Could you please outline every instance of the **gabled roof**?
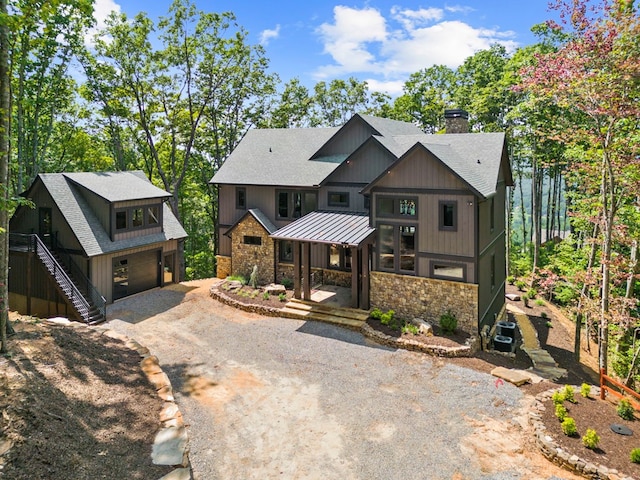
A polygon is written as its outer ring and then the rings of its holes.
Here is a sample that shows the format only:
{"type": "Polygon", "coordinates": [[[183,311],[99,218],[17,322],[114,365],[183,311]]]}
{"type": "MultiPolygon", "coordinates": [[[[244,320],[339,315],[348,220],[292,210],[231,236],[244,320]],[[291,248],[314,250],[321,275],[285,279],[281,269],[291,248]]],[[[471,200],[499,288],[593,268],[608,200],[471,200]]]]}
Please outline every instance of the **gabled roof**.
{"type": "MultiPolygon", "coordinates": [[[[77,176],[77,174],[48,173],[39,175],[24,196],[27,196],[37,181],[41,181],[51,196],[88,257],[129,249],[174,239],[186,238],[187,234],[167,205],[163,203],[163,232],[149,235],[138,236],[114,242],[80,192],[79,183],[75,183],[69,176],[77,176]]],[[[130,193],[134,200],[150,197],[139,197],[138,191],[156,192],[156,195],[149,198],[161,198],[169,196],[168,192],[155,188],[146,178],[142,172],[113,172],[103,177],[105,183],[115,185],[120,182],[134,188],[130,193]],[[162,196],[157,195],[157,190],[164,192],[162,196]],[[149,189],[147,185],[151,185],[154,189],[149,189]]],[[[115,194],[112,198],[122,198],[115,194]]],[[[92,177],[86,175],[85,180],[92,177]]]]}
{"type": "Polygon", "coordinates": [[[281,228],[271,235],[272,239],[289,240],[357,247],[375,234],[375,229],[369,226],[369,217],[367,213],[359,212],[346,212],[314,211],[281,228]]]}
{"type": "Polygon", "coordinates": [[[169,198],[170,194],[149,182],[141,171],[134,172],[88,172],[62,173],[65,177],[110,202],[156,198],[169,198]],[[142,178],[138,175],[141,174],[142,178]]]}
{"type": "Polygon", "coordinates": [[[210,182],[218,184],[290,186],[316,186],[345,159],[346,155],[319,158],[311,160],[312,155],[330,138],[340,129],[336,128],[297,128],[295,129],[251,129],[229,156],[210,182]]]}
{"type": "Polygon", "coordinates": [[[235,222],[225,233],[225,235],[230,236],[231,232],[236,228],[236,226],[243,222],[246,217],[250,215],[270,234],[274,233],[277,229],[277,228],[260,209],[254,208],[255,209],[250,209],[235,222]]]}
{"type": "MultiPolygon", "coordinates": [[[[394,136],[391,141],[386,139],[392,150],[393,144],[397,145],[396,152],[403,152],[397,161],[386,170],[391,170],[404,160],[414,148],[422,148],[428,151],[444,164],[452,173],[466,183],[474,193],[483,198],[487,198],[495,193],[500,172],[503,162],[503,155],[505,147],[505,133],[467,133],[461,134],[394,136]]],[[[361,192],[367,194],[383,176],[387,172],[383,172],[361,192]]],[[[509,174],[507,183],[512,182],[509,174]]]]}

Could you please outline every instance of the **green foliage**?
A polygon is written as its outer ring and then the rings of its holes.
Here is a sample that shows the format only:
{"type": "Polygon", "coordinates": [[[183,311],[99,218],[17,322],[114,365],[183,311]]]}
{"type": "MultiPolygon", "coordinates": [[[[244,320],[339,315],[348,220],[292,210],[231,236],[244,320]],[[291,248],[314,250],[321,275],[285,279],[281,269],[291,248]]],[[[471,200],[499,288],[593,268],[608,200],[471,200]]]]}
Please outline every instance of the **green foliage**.
{"type": "MultiPolygon", "coordinates": [[[[541,315],[540,313],[541,318],[546,319],[548,316],[546,312],[541,312],[541,315]]],[[[538,301],[536,301],[536,304],[538,304],[538,301]]]]}
{"type": "Polygon", "coordinates": [[[507,282],[511,285],[514,285],[515,281],[515,276],[511,275],[510,275],[506,277],[507,282]]]}
{"type": "Polygon", "coordinates": [[[380,322],[385,325],[394,330],[399,330],[401,327],[401,325],[395,317],[395,313],[394,310],[389,310],[380,316],[380,322]]]}
{"type": "Polygon", "coordinates": [[[552,401],[554,405],[562,405],[565,400],[564,394],[560,391],[555,391],[552,395],[552,401]]]}
{"type": "Polygon", "coordinates": [[[448,310],[440,316],[440,322],[439,320],[440,327],[445,335],[454,334],[457,328],[458,322],[457,318],[455,314],[449,310],[448,310]]]}
{"type": "Polygon", "coordinates": [[[556,405],[555,406],[555,416],[559,419],[560,423],[564,421],[567,415],[567,410],[563,404],[558,404],[556,405]]]}
{"type": "Polygon", "coordinates": [[[287,299],[287,297],[285,293],[280,293],[278,296],[279,301],[281,302],[285,302],[287,299]]]}
{"type": "Polygon", "coordinates": [[[587,398],[590,396],[591,390],[591,385],[590,385],[586,383],[582,383],[580,393],[582,397],[587,398]]]}
{"type": "Polygon", "coordinates": [[[521,298],[523,302],[525,307],[529,307],[529,302],[530,298],[529,298],[528,294],[523,294],[521,298]]]}
{"type": "Polygon", "coordinates": [[[532,287],[527,290],[527,296],[531,299],[532,299],[536,298],[537,294],[537,290],[534,288],[532,287]]]}
{"type": "Polygon", "coordinates": [[[258,287],[258,269],[257,265],[254,265],[249,279],[249,283],[254,289],[258,287]]]}
{"type": "Polygon", "coordinates": [[[571,417],[567,417],[562,421],[561,426],[562,430],[565,435],[570,436],[575,436],[577,433],[577,428],[575,422],[575,420],[571,417]]]}
{"type": "Polygon", "coordinates": [[[589,449],[594,450],[597,448],[600,441],[600,437],[594,429],[587,429],[586,433],[582,438],[582,442],[585,447],[589,449]]]}
{"type": "Polygon", "coordinates": [[[579,296],[579,292],[570,284],[566,282],[560,282],[555,285],[553,292],[553,297],[555,302],[561,306],[567,306],[573,303],[579,296]]]}
{"type": "Polygon", "coordinates": [[[237,281],[241,283],[242,285],[246,285],[247,283],[247,279],[244,277],[240,275],[231,275],[226,278],[227,281],[237,281]]]}
{"type": "Polygon", "coordinates": [[[569,385],[565,385],[562,393],[564,400],[572,403],[576,403],[574,393],[574,389],[573,387],[569,385]]]}
{"type": "Polygon", "coordinates": [[[626,420],[634,420],[635,416],[635,410],[630,401],[626,398],[622,398],[619,402],[617,408],[617,414],[622,418],[626,420]]]}
{"type": "Polygon", "coordinates": [[[410,333],[414,335],[418,335],[419,331],[419,327],[411,323],[407,322],[402,328],[402,332],[405,333],[410,333]]]}
{"type": "Polygon", "coordinates": [[[519,291],[524,291],[527,285],[525,284],[527,283],[521,280],[517,280],[515,284],[519,291]]]}
{"type": "Polygon", "coordinates": [[[636,463],[640,463],[640,448],[635,448],[631,451],[630,456],[630,458],[631,462],[636,463]]]}
{"type": "Polygon", "coordinates": [[[553,328],[553,325],[551,321],[547,321],[545,324],[546,327],[549,328],[553,328]]]}
{"type": "Polygon", "coordinates": [[[269,292],[264,291],[262,296],[263,300],[268,300],[270,299],[270,295],[269,292]]]}
{"type": "Polygon", "coordinates": [[[370,317],[375,320],[380,320],[383,314],[383,312],[378,308],[374,308],[370,313],[370,317]]]}
{"type": "MultiPolygon", "coordinates": [[[[537,298],[534,303],[538,306],[543,306],[545,305],[545,301],[543,299],[539,298],[537,298]]],[[[540,314],[544,317],[542,318],[546,317],[546,312],[542,312],[542,314],[540,314]]]]}
{"type": "Polygon", "coordinates": [[[293,281],[290,279],[286,277],[284,277],[280,280],[280,284],[284,286],[287,289],[291,289],[293,286],[293,281]]]}

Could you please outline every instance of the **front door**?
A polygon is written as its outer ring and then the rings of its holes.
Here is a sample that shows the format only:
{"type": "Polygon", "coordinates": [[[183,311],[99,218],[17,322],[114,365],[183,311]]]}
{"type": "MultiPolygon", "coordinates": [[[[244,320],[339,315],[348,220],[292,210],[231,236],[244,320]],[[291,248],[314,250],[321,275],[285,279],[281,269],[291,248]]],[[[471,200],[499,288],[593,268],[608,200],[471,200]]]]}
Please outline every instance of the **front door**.
{"type": "Polygon", "coordinates": [[[39,229],[38,233],[40,238],[49,248],[53,248],[52,229],[52,209],[45,207],[39,207],[39,229]]]}

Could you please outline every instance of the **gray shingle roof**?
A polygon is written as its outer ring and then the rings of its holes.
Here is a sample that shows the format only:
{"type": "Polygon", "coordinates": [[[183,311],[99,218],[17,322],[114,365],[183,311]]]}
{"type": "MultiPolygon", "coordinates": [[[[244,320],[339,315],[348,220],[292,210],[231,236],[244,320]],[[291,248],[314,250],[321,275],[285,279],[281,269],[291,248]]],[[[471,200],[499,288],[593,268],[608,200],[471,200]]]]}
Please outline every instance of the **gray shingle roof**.
{"type": "MultiPolygon", "coordinates": [[[[94,256],[162,242],[173,239],[185,238],[187,234],[167,205],[163,203],[163,232],[155,234],[139,236],[113,242],[108,233],[81,194],[78,186],[67,177],[74,174],[51,173],[38,176],[56,204],[75,235],[86,254],[90,257],[94,256]]],[[[149,191],[143,183],[151,184],[148,180],[140,178],[137,172],[110,172],[113,174],[103,178],[109,178],[109,183],[120,180],[127,185],[135,185],[141,190],[133,190],[130,195],[136,199],[142,199],[138,195],[138,191],[149,191]],[[135,177],[135,182],[129,177],[135,177]]],[[[164,193],[163,197],[167,197],[168,193],[154,187],[164,193]]]]}
{"type": "Polygon", "coordinates": [[[254,208],[250,209],[235,222],[225,233],[225,235],[230,235],[231,231],[239,224],[244,220],[247,215],[250,215],[258,221],[266,231],[270,234],[274,233],[278,229],[268,218],[260,209],[254,208]]]}
{"type": "Polygon", "coordinates": [[[407,122],[385,118],[372,116],[371,115],[357,114],[363,119],[382,136],[387,137],[398,135],[419,135],[423,133],[416,125],[407,122]]]}
{"type": "Polygon", "coordinates": [[[283,240],[293,240],[329,244],[338,244],[346,246],[358,246],[374,234],[376,229],[369,227],[369,214],[358,212],[352,212],[346,213],[342,212],[314,211],[278,230],[270,237],[283,240]]]}
{"type": "Polygon", "coordinates": [[[344,160],[346,156],[323,157],[318,159],[310,160],[311,156],[337,132],[339,128],[308,128],[306,129],[253,129],[249,131],[213,177],[210,183],[225,184],[299,186],[316,186],[344,160]]]}
{"type": "Polygon", "coordinates": [[[137,200],[155,198],[169,198],[170,194],[154,185],[146,179],[143,172],[138,171],[136,172],[87,172],[65,173],[61,174],[69,179],[110,202],[115,202],[129,200],[137,200]],[[142,174],[143,178],[136,174],[137,173],[142,174]]]}

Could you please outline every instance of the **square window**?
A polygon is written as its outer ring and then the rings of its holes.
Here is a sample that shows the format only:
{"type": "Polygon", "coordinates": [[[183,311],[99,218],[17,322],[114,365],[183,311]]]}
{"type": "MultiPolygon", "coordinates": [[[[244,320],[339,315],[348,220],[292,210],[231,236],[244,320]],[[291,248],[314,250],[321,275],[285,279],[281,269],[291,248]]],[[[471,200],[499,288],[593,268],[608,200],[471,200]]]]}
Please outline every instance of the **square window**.
{"type": "Polygon", "coordinates": [[[246,209],[246,189],[243,187],[237,187],[236,190],[236,208],[239,209],[246,209]]]}
{"type": "Polygon", "coordinates": [[[439,226],[440,230],[450,230],[454,231],[457,230],[457,202],[453,201],[441,201],[439,204],[439,226]]]}
{"type": "Polygon", "coordinates": [[[394,209],[395,199],[391,197],[378,197],[378,210],[377,214],[381,216],[390,216],[394,214],[394,209]]]}
{"type": "Polygon", "coordinates": [[[349,207],[349,192],[328,192],[328,205],[338,207],[349,207]]]}
{"type": "Polygon", "coordinates": [[[416,201],[408,199],[400,199],[399,205],[400,215],[411,216],[416,216],[416,201]]]}

